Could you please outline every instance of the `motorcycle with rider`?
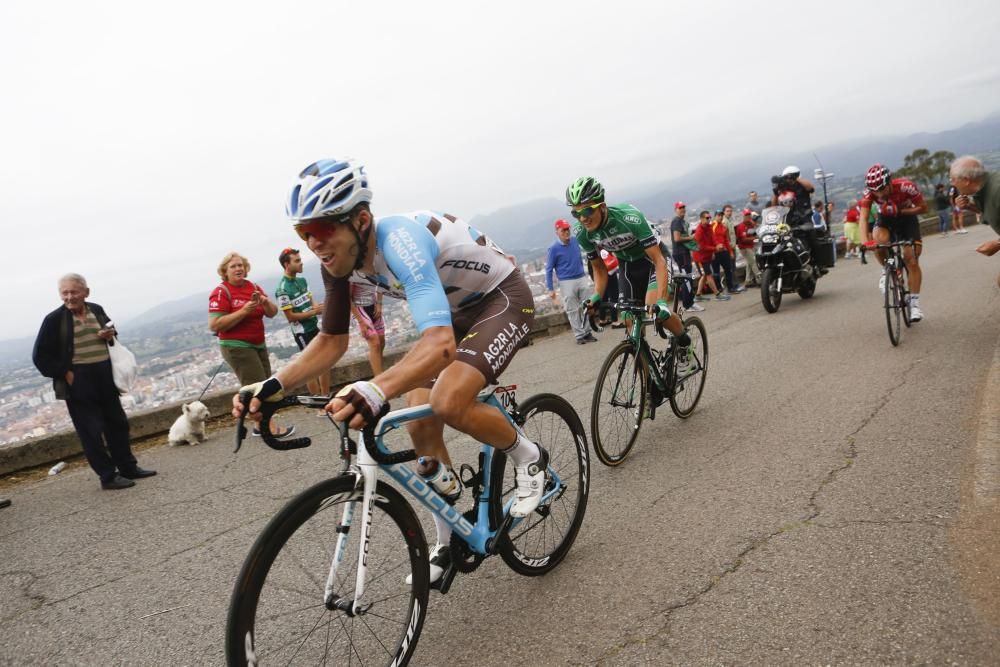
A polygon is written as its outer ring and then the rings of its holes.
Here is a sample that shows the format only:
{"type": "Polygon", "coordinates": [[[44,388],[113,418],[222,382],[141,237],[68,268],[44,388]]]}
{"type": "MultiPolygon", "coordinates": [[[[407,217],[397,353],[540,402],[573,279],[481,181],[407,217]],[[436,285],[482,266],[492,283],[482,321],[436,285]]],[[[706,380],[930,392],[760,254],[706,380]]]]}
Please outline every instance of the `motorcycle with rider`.
{"type": "Polygon", "coordinates": [[[799,168],[791,164],[784,169],[781,175],[772,177],[773,193],[769,207],[762,211],[760,225],[756,228],[755,258],[761,273],[761,299],[766,312],[773,313],[779,309],[783,293],[797,292],[802,299],[813,297],[818,279],[828,272],[828,267],[833,266],[835,249],[826,224],[821,230],[814,223],[810,195],[816,190],[809,181],[801,176],[799,168]]]}

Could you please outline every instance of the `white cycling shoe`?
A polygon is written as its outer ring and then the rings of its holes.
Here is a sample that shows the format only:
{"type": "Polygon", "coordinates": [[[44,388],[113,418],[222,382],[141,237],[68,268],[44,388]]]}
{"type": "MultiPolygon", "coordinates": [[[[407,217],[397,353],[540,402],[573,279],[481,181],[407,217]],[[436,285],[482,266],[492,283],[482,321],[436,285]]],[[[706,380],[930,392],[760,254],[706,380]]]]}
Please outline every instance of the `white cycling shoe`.
{"type": "Polygon", "coordinates": [[[544,494],[546,471],[549,459],[547,451],[539,445],[539,458],[522,466],[515,466],[516,499],[510,510],[510,515],[515,518],[524,518],[536,510],[544,494]]]}
{"type": "Polygon", "coordinates": [[[918,322],[923,319],[923,315],[922,311],[919,306],[910,304],[909,308],[910,312],[910,322],[918,322]]]}
{"type": "MultiPolygon", "coordinates": [[[[451,563],[451,551],[449,545],[436,544],[430,553],[429,562],[429,578],[428,583],[432,584],[440,579],[444,571],[451,563]]],[[[406,576],[405,582],[408,586],[412,584],[412,574],[406,576]]]]}
{"type": "Polygon", "coordinates": [[[886,289],[885,284],[886,286],[886,276],[884,273],[879,277],[878,287],[881,293],[885,294],[886,289]]]}

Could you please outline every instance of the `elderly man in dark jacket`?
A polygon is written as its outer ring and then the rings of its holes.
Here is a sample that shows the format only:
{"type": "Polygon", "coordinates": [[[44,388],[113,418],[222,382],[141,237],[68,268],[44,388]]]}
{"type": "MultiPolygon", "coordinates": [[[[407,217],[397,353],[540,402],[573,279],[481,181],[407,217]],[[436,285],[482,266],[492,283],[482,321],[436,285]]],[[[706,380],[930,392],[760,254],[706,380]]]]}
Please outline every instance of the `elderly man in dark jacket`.
{"type": "Polygon", "coordinates": [[[89,291],[86,280],[78,274],[68,274],[59,280],[59,293],[64,305],[48,314],[44,320],[34,345],[33,362],[44,376],[52,378],[55,395],[65,402],[89,463],[101,481],[102,488],[108,490],[122,489],[135,486],[132,480],[155,475],[155,471],[140,468],[130,448],[128,421],[120,402],[118,390],[114,383],[108,349],[114,342],[115,331],[102,307],[86,301],[89,291]]]}

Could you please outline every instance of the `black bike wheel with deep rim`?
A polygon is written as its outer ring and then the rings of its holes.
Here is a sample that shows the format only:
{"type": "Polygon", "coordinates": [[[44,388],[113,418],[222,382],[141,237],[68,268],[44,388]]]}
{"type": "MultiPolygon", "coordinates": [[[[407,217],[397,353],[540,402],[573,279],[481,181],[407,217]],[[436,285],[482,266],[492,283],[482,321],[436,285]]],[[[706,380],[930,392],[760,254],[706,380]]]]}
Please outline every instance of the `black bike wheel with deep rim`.
{"type": "Polygon", "coordinates": [[[902,317],[904,325],[908,328],[911,326],[910,300],[908,273],[908,269],[904,263],[901,267],[899,284],[900,288],[902,308],[902,317]]]}
{"type": "MultiPolygon", "coordinates": [[[[698,403],[704,387],[707,375],[709,352],[706,327],[698,317],[691,317],[684,320],[685,329],[692,341],[693,356],[689,374],[683,378],[674,377],[667,382],[674,385],[669,398],[671,408],[675,415],[681,418],[686,418],[692,414],[698,403]]],[[[676,373],[676,365],[672,365],[671,373],[676,373]]]]}
{"type": "Polygon", "coordinates": [[[762,304],[768,313],[775,313],[780,308],[782,297],[782,292],[777,287],[777,281],[779,273],[774,267],[768,267],[762,272],[761,283],[761,296],[762,304]]]}
{"type": "Polygon", "coordinates": [[[887,265],[884,269],[885,283],[884,304],[887,326],[890,340],[893,346],[898,346],[900,340],[902,312],[901,290],[896,278],[895,270],[887,265]]]}
{"type": "Polygon", "coordinates": [[[324,664],[405,665],[413,655],[425,616],[429,582],[427,549],[422,529],[410,505],[391,486],[379,481],[371,510],[373,514],[366,589],[362,597],[363,610],[355,614],[325,605],[324,593],[339,534],[349,536],[332,590],[336,599],[354,600],[363,511],[361,489],[355,490],[355,478],[350,474],[321,482],[292,499],[266,526],[247,556],[231,597],[226,633],[227,663],[232,666],[279,664],[324,664]],[[342,526],[344,507],[353,503],[353,522],[345,534],[342,526]],[[408,575],[412,575],[412,584],[405,583],[408,575]]]}
{"type": "MultiPolygon", "coordinates": [[[[558,565],[566,555],[574,542],[585,515],[589,493],[590,469],[585,430],[574,408],[564,398],[551,394],[538,394],[521,403],[518,411],[525,421],[520,426],[531,441],[545,448],[549,455],[549,467],[559,478],[562,489],[533,513],[512,526],[507,536],[498,546],[498,551],[505,563],[519,574],[530,576],[544,575],[558,565]]],[[[491,507],[494,511],[494,520],[500,522],[503,509],[515,496],[514,468],[501,451],[494,456],[491,474],[491,507]]],[[[546,494],[554,485],[553,477],[546,475],[546,494]]]]}
{"type": "Polygon", "coordinates": [[[645,413],[649,378],[646,364],[630,341],[624,340],[611,351],[601,367],[595,385],[591,408],[591,436],[596,456],[604,465],[617,466],[623,462],[633,447],[638,436],[645,413]]]}

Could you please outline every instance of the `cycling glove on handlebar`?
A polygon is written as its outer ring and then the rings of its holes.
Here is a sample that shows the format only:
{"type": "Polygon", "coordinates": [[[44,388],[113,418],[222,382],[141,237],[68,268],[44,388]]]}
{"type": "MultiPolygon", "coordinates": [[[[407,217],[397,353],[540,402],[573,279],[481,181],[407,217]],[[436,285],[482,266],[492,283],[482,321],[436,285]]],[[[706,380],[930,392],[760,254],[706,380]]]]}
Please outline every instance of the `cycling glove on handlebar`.
{"type": "Polygon", "coordinates": [[[356,413],[361,415],[366,425],[370,424],[381,411],[387,400],[381,389],[372,382],[364,381],[359,381],[345,387],[335,396],[351,405],[356,413]]]}

